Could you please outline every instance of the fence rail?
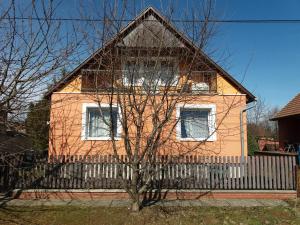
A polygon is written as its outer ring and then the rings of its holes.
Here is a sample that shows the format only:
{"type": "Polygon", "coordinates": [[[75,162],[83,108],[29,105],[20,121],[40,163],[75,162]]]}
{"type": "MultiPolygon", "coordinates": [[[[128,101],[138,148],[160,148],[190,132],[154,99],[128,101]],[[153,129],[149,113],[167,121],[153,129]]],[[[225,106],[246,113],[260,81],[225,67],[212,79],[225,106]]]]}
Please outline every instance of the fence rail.
{"type": "MultiPolygon", "coordinates": [[[[154,169],[155,173],[152,177],[151,184],[151,188],[180,189],[199,189],[222,190],[296,190],[295,174],[296,162],[295,156],[252,156],[246,157],[243,163],[239,157],[225,157],[213,156],[209,157],[201,156],[187,156],[179,158],[170,158],[170,156],[161,156],[157,158],[154,169]]],[[[45,161],[38,158],[29,161],[23,156],[14,157],[10,156],[5,157],[0,155],[0,190],[9,190],[14,188],[27,189],[43,188],[64,189],[109,189],[122,188],[123,182],[131,182],[132,176],[132,170],[127,162],[128,159],[124,156],[120,157],[123,163],[121,163],[111,156],[76,156],[68,157],[62,156],[52,157],[45,161]]]]}

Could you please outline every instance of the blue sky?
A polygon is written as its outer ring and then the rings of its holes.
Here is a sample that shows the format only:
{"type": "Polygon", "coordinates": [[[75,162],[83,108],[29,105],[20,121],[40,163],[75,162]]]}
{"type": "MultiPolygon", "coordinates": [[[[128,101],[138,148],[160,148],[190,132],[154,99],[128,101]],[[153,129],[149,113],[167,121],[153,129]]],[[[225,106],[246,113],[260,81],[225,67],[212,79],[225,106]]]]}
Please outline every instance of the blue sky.
{"type": "MultiPolygon", "coordinates": [[[[265,99],[269,105],[283,107],[290,99],[300,92],[300,23],[296,24],[241,24],[221,25],[219,35],[214,42],[215,47],[228,51],[230,55],[229,62],[225,62],[225,67],[236,79],[241,80],[246,70],[245,81],[244,79],[243,84],[256,95],[265,99]]],[[[256,0],[246,1],[230,0],[232,1],[217,1],[217,10],[224,11],[223,18],[246,19],[299,19],[300,1],[295,0],[281,1],[277,0],[261,1],[256,0]]]]}
{"type": "MultiPolygon", "coordinates": [[[[294,96],[300,92],[300,23],[288,24],[220,24],[218,27],[218,34],[210,44],[210,48],[217,51],[213,58],[220,61],[222,66],[248,89],[257,96],[264,99],[271,106],[277,106],[282,107],[294,96]]],[[[216,0],[215,7],[215,13],[218,19],[300,19],[300,0],[216,0]]],[[[74,17],[80,17],[73,8],[76,8],[76,1],[64,1],[60,6],[59,14],[63,17],[73,16],[74,17]]],[[[136,2],[136,6],[137,10],[150,5],[155,7],[161,11],[161,3],[168,4],[169,0],[165,1],[157,0],[147,0],[143,1],[139,0],[128,2],[136,2]]],[[[186,8],[186,1],[182,0],[175,0],[176,9],[179,14],[182,8],[186,8]]],[[[82,1],[86,4],[90,1],[82,1]]]]}

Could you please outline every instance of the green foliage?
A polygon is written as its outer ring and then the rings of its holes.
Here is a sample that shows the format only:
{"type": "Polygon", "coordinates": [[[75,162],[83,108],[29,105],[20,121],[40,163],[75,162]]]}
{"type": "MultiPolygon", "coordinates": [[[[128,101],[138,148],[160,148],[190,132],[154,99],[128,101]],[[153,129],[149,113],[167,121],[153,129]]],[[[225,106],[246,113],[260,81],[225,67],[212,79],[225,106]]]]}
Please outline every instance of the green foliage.
{"type": "Polygon", "coordinates": [[[247,137],[248,149],[248,155],[252,156],[253,154],[254,156],[254,152],[257,151],[258,151],[259,147],[257,141],[257,136],[254,135],[249,132],[248,133],[247,137]]]}
{"type": "Polygon", "coordinates": [[[48,149],[48,143],[49,125],[46,123],[49,121],[50,107],[49,101],[43,99],[35,104],[31,103],[29,107],[29,110],[26,121],[26,132],[30,139],[32,143],[33,148],[36,150],[44,150],[48,149]]]}

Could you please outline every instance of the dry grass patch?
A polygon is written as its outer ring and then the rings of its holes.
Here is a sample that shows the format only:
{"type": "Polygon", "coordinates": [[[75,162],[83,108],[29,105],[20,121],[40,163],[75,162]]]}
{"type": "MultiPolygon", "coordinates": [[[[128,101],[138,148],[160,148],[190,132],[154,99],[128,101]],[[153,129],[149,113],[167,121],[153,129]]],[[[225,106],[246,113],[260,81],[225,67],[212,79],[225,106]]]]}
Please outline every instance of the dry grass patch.
{"type": "Polygon", "coordinates": [[[294,207],[293,201],[289,207],[255,207],[251,208],[231,207],[164,207],[156,206],[144,208],[140,213],[131,213],[127,208],[105,207],[77,207],[69,206],[65,207],[61,206],[57,207],[8,207],[0,208],[0,224],[6,224],[10,225],[14,224],[35,225],[66,225],[70,224],[75,225],[97,225],[136,225],[151,224],[156,225],[163,224],[178,225],[207,224],[236,224],[241,225],[245,224],[249,225],[262,224],[300,224],[299,212],[300,208],[294,207]]]}

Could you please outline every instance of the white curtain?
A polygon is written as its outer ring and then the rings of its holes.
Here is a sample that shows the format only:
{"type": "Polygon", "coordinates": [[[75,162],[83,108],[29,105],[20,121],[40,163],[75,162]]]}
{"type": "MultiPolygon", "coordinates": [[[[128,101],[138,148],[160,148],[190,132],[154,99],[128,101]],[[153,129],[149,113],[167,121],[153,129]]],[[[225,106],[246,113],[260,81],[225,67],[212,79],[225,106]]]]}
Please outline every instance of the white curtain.
{"type": "MultiPolygon", "coordinates": [[[[110,135],[110,113],[109,109],[101,109],[101,111],[97,108],[89,108],[88,110],[88,114],[89,122],[88,127],[89,137],[109,137],[110,135]]],[[[113,119],[114,131],[116,135],[117,133],[117,110],[113,110],[113,119]]]]}
{"type": "Polygon", "coordinates": [[[209,134],[209,127],[208,120],[209,110],[189,109],[182,109],[180,114],[181,124],[181,137],[184,138],[204,138],[202,139],[208,138],[209,134]]]}
{"type": "Polygon", "coordinates": [[[141,75],[140,66],[139,64],[134,62],[135,61],[130,61],[126,63],[124,74],[125,82],[126,83],[129,85],[131,84],[136,85],[141,85],[142,83],[142,79],[141,75]]]}
{"type": "Polygon", "coordinates": [[[174,76],[175,70],[173,61],[161,61],[157,60],[148,60],[136,62],[134,61],[128,61],[125,65],[125,69],[124,73],[125,83],[130,84],[132,81],[134,85],[142,85],[149,88],[149,87],[156,88],[157,85],[171,84],[175,82],[174,76]]]}
{"type": "Polygon", "coordinates": [[[143,86],[147,91],[149,87],[151,89],[156,88],[157,80],[157,71],[158,71],[156,67],[157,66],[155,61],[151,61],[151,60],[149,61],[144,61],[143,70],[143,75],[142,73],[143,79],[143,86]]]}
{"type": "Polygon", "coordinates": [[[172,85],[174,81],[174,75],[175,71],[174,70],[174,66],[173,62],[163,61],[161,63],[161,70],[160,81],[161,85],[166,85],[166,84],[170,85],[170,84],[172,85]]]}

